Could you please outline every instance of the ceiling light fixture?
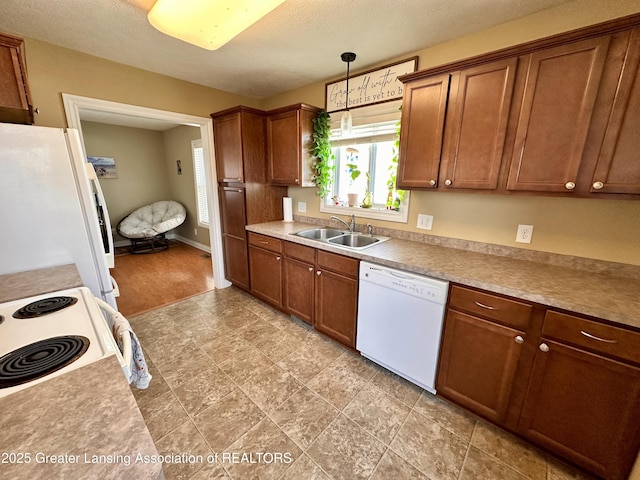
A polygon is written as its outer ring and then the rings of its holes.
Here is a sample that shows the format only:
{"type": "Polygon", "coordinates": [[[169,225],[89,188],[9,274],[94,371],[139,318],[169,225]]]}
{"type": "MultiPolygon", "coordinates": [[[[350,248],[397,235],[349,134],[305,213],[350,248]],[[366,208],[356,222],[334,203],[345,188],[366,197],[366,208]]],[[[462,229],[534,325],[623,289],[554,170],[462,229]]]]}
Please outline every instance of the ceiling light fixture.
{"type": "Polygon", "coordinates": [[[284,0],[190,0],[158,0],[148,13],[148,19],[152,26],[161,32],[184,41],[209,50],[216,50],[285,1],[284,0]]]}
{"type": "Polygon", "coordinates": [[[349,108],[348,98],[349,92],[349,82],[350,62],[354,61],[356,57],[356,54],[352,52],[345,52],[341,54],[341,60],[347,63],[346,91],[345,102],[345,110],[342,114],[340,127],[342,135],[350,135],[352,128],[352,117],[349,108]]]}

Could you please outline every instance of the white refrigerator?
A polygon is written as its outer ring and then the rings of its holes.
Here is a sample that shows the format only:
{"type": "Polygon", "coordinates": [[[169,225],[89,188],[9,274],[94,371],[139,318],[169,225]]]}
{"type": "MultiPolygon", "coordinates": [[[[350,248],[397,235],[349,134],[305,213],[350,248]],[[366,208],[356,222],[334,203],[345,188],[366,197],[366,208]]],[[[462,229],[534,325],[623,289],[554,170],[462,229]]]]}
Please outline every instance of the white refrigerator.
{"type": "Polygon", "coordinates": [[[77,130],[52,128],[0,123],[0,274],[7,274],[72,263],[76,265],[83,282],[95,296],[104,300],[116,309],[117,286],[108,272],[113,266],[113,241],[108,213],[99,183],[92,165],[86,162],[84,150],[77,130]]]}

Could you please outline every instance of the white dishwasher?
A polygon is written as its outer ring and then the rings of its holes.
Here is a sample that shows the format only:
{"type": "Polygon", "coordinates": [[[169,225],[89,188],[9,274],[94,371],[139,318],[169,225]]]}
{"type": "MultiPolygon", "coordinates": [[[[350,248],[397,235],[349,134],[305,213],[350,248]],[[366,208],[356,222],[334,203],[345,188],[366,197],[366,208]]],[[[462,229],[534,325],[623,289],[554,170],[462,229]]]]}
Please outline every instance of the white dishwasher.
{"type": "Polygon", "coordinates": [[[448,291],[448,282],[361,261],[360,266],[358,311],[356,348],[366,357],[431,392],[435,394],[435,380],[445,308],[448,291]]]}

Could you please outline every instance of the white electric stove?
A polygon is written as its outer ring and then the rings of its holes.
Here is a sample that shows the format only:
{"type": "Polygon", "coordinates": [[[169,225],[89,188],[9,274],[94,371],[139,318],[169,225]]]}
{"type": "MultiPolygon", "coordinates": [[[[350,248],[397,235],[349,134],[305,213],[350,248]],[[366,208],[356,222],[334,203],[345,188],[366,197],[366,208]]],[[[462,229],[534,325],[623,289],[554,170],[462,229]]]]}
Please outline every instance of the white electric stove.
{"type": "Polygon", "coordinates": [[[124,370],[124,361],[112,335],[110,327],[88,288],[80,287],[34,296],[0,304],[0,397],[4,397],[18,391],[84,366],[115,354],[124,370]]]}

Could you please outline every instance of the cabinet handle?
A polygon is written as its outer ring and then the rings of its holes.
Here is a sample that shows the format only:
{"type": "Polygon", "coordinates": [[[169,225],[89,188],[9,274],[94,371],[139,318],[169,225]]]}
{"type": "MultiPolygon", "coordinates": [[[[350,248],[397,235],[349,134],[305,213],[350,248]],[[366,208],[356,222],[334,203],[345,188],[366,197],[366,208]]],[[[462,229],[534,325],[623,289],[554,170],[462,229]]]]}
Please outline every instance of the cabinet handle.
{"type": "Polygon", "coordinates": [[[299,180],[297,177],[295,180],[296,185],[298,182],[299,184],[299,180]]]}
{"type": "Polygon", "coordinates": [[[597,181],[593,183],[592,188],[596,190],[599,190],[603,188],[604,187],[604,183],[599,181],[597,181]]]}
{"type": "Polygon", "coordinates": [[[444,183],[445,183],[446,186],[451,186],[452,184],[452,180],[448,179],[446,179],[444,183]]]}
{"type": "Polygon", "coordinates": [[[322,272],[319,270],[316,272],[317,276],[320,276],[322,272]]]}
{"type": "Polygon", "coordinates": [[[565,184],[565,188],[568,190],[573,190],[575,188],[576,184],[573,182],[568,182],[565,184]]]}
{"type": "Polygon", "coordinates": [[[276,260],[279,261],[281,260],[281,257],[280,256],[276,256],[276,260]]]}
{"type": "Polygon", "coordinates": [[[429,185],[431,186],[435,186],[437,182],[436,181],[432,179],[431,181],[430,179],[429,185]]]}
{"type": "Polygon", "coordinates": [[[585,336],[591,339],[606,343],[609,343],[614,344],[619,342],[616,340],[604,339],[591,334],[582,330],[581,329],[580,333],[585,336]]]}
{"type": "Polygon", "coordinates": [[[308,267],[309,272],[313,272],[313,267],[308,267]]]}
{"type": "Polygon", "coordinates": [[[515,340],[516,343],[521,344],[524,342],[524,338],[522,336],[518,335],[519,336],[516,336],[514,340],[515,340]]]}
{"type": "Polygon", "coordinates": [[[539,349],[543,352],[545,352],[545,353],[549,351],[549,346],[547,344],[543,343],[539,345],[539,349]]]}
{"type": "Polygon", "coordinates": [[[496,307],[489,306],[476,301],[475,304],[480,307],[485,309],[492,310],[496,310],[496,307]]]}
{"type": "Polygon", "coordinates": [[[269,243],[268,241],[259,241],[259,243],[266,245],[270,244],[269,243]]]}

